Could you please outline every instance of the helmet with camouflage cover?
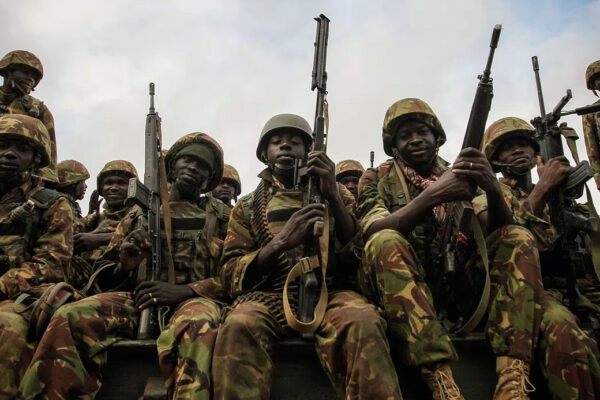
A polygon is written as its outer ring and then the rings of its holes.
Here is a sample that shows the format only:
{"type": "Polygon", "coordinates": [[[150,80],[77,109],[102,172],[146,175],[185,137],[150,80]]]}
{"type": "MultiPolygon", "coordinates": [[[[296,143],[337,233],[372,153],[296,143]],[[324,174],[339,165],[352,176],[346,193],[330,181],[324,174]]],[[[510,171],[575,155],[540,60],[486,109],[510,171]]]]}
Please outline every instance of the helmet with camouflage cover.
{"type": "Polygon", "coordinates": [[[513,137],[523,137],[530,140],[533,148],[537,151],[539,151],[539,144],[534,140],[535,129],[525,121],[519,118],[513,117],[506,118],[501,118],[490,125],[485,131],[482,142],[482,151],[490,162],[494,171],[498,173],[497,163],[493,162],[497,152],[502,143],[506,140],[513,137]]]}
{"type": "Polygon", "coordinates": [[[347,175],[354,175],[360,177],[364,171],[363,166],[358,161],[354,160],[343,160],[336,164],[335,169],[335,173],[336,181],[347,175]]]}
{"type": "Polygon", "coordinates": [[[201,145],[206,147],[207,152],[203,154],[199,154],[196,156],[208,162],[204,157],[211,157],[212,165],[212,170],[206,184],[202,189],[203,192],[207,192],[215,188],[219,183],[223,175],[224,163],[223,151],[220,145],[210,136],[204,133],[199,132],[195,132],[186,135],[177,140],[169,149],[165,158],[165,163],[169,180],[171,180],[171,173],[172,165],[186,147],[194,145],[201,145]]]}
{"type": "Polygon", "coordinates": [[[34,172],[34,175],[38,176],[42,181],[47,182],[51,185],[46,187],[57,187],[55,186],[59,184],[59,178],[55,168],[53,168],[49,166],[48,166],[34,172]]]}
{"type": "Polygon", "coordinates": [[[593,90],[594,90],[593,84],[592,80],[600,74],[600,60],[599,60],[592,63],[587,67],[586,72],[586,85],[588,89],[593,90]]]}
{"type": "Polygon", "coordinates": [[[108,175],[115,174],[122,174],[128,176],[129,178],[138,176],[137,171],[133,164],[128,161],[124,160],[115,160],[107,162],[97,176],[96,184],[98,193],[101,193],[102,180],[108,175]]]}
{"type": "Polygon", "coordinates": [[[90,176],[90,175],[86,167],[81,163],[75,160],[63,160],[57,164],[57,170],[59,181],[59,186],[63,187],[75,184],[79,182],[87,180],[90,176]]]}
{"type": "Polygon", "coordinates": [[[236,169],[232,166],[228,164],[224,164],[224,169],[223,173],[222,180],[227,179],[233,182],[235,187],[235,192],[234,196],[238,196],[241,192],[241,181],[238,173],[236,169]]]}
{"type": "Polygon", "coordinates": [[[32,146],[37,155],[35,162],[37,168],[42,168],[50,164],[51,144],[49,133],[41,121],[28,115],[6,114],[0,117],[0,140],[9,139],[20,140],[32,146]]]}
{"type": "Polygon", "coordinates": [[[41,61],[33,53],[23,50],[15,50],[6,54],[0,61],[0,75],[5,76],[6,71],[10,70],[12,68],[20,66],[25,66],[30,68],[36,71],[38,75],[34,87],[39,83],[43,76],[43,67],[41,61]]]}
{"type": "Polygon", "coordinates": [[[425,102],[419,99],[413,98],[408,98],[397,101],[389,107],[384,118],[383,129],[383,141],[385,153],[390,156],[394,156],[392,149],[395,145],[395,136],[398,125],[402,122],[411,119],[415,119],[426,124],[432,128],[438,139],[437,143],[438,147],[444,144],[446,140],[446,135],[441,123],[429,105],[425,102]]]}
{"type": "Polygon", "coordinates": [[[293,114],[278,114],[269,119],[266,123],[261,133],[256,151],[257,158],[262,162],[266,164],[268,163],[266,155],[266,146],[269,138],[277,132],[283,129],[292,130],[298,132],[302,136],[307,148],[312,144],[312,129],[307,121],[299,115],[293,114]]]}

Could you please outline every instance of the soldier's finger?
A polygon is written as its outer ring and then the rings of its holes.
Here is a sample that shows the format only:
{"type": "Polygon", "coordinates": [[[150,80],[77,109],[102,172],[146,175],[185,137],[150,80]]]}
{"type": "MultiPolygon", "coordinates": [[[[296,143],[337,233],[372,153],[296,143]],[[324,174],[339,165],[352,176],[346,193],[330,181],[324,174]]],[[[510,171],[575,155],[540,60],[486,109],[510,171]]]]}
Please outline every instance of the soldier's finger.
{"type": "Polygon", "coordinates": [[[331,170],[327,168],[315,166],[312,166],[307,168],[307,173],[321,177],[326,177],[332,174],[332,170],[331,170]]]}
{"type": "Polygon", "coordinates": [[[300,216],[313,210],[317,210],[321,209],[322,210],[326,207],[322,204],[318,203],[313,203],[315,204],[309,204],[305,206],[301,209],[295,212],[294,215],[299,216],[300,216]]]}
{"type": "Polygon", "coordinates": [[[319,209],[315,209],[308,212],[300,216],[300,221],[307,221],[315,217],[318,217],[323,218],[324,216],[324,209],[320,208],[319,209]]]}

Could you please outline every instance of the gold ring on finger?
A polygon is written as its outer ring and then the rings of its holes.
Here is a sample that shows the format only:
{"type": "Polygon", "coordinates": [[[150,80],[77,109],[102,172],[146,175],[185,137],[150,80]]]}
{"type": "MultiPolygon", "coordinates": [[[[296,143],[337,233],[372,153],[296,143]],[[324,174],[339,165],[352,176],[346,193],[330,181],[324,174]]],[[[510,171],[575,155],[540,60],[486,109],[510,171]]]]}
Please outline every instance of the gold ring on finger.
{"type": "Polygon", "coordinates": [[[149,298],[153,298],[152,294],[151,293],[150,291],[148,294],[149,298]]]}
{"type": "Polygon", "coordinates": [[[157,298],[152,298],[154,303],[156,304],[157,302],[157,298]]]}
{"type": "Polygon", "coordinates": [[[473,165],[473,164],[471,161],[470,164],[469,169],[472,169],[473,165]]]}

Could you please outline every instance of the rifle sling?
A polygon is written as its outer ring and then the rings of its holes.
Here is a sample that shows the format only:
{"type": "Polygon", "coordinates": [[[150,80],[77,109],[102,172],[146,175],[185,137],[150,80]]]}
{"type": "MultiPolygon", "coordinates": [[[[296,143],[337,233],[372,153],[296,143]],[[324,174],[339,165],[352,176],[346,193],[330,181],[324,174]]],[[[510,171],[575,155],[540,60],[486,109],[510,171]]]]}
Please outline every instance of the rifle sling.
{"type": "Polygon", "coordinates": [[[171,285],[175,283],[175,271],[173,258],[172,245],[171,238],[172,240],[172,222],[170,204],[170,196],[168,190],[168,185],[164,157],[159,153],[159,169],[161,205],[162,205],[163,217],[166,238],[168,249],[167,263],[168,267],[168,281],[171,285]]]}
{"type": "Polygon", "coordinates": [[[308,335],[311,336],[319,327],[324,317],[328,300],[328,293],[326,281],[326,274],[328,261],[329,239],[329,217],[326,211],[324,221],[323,234],[319,237],[320,261],[318,256],[304,257],[296,264],[291,269],[286,279],[283,290],[283,303],[285,318],[290,327],[304,336],[308,335]],[[288,285],[304,273],[307,273],[321,266],[322,278],[322,282],[319,299],[314,311],[314,319],[309,322],[300,321],[294,314],[291,307],[288,295],[288,285]]]}
{"type": "Polygon", "coordinates": [[[393,160],[395,161],[393,161],[396,173],[397,174],[403,189],[407,205],[411,200],[410,193],[408,188],[404,174],[401,170],[396,159],[393,160]]]}

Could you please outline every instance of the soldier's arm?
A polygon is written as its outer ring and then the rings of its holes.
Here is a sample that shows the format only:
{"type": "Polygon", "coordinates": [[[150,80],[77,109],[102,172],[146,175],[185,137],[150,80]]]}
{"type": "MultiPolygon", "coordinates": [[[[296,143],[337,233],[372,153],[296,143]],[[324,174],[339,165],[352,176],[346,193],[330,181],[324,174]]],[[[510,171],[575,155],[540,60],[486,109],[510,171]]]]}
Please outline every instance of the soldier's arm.
{"type": "Polygon", "coordinates": [[[32,256],[30,261],[23,262],[20,266],[11,269],[0,277],[0,293],[7,297],[13,297],[22,292],[28,291],[31,287],[47,282],[58,282],[64,280],[64,275],[73,253],[73,211],[67,199],[61,197],[57,200],[47,209],[42,214],[39,226],[39,235],[33,246],[32,256]]]}
{"type": "Polygon", "coordinates": [[[589,161],[594,173],[594,178],[599,191],[600,189],[600,133],[597,129],[598,125],[596,113],[584,115],[582,116],[583,130],[584,138],[589,161]]]}

